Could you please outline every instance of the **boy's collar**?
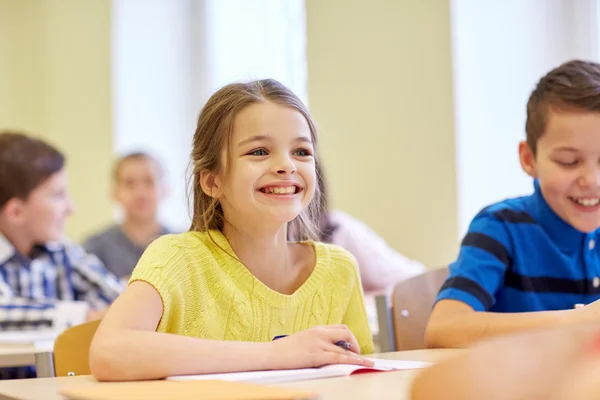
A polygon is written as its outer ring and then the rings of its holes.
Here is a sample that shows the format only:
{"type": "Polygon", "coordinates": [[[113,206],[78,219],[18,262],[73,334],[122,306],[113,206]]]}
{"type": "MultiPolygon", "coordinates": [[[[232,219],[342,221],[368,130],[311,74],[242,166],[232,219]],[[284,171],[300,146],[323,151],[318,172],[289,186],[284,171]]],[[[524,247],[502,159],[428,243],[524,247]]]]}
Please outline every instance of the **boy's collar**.
{"type": "Polygon", "coordinates": [[[16,250],[15,248],[9,240],[1,233],[0,234],[0,265],[1,265],[5,263],[9,260],[16,254],[16,250]]]}
{"type": "Polygon", "coordinates": [[[531,197],[531,206],[532,216],[543,228],[557,246],[563,250],[570,250],[582,246],[587,235],[596,235],[598,231],[587,234],[576,229],[557,215],[548,204],[543,196],[537,178],[534,182],[534,193],[531,197]]]}
{"type": "MultiPolygon", "coordinates": [[[[16,256],[23,258],[23,256],[17,253],[16,249],[12,243],[4,234],[0,233],[0,266],[16,256]]],[[[50,242],[43,245],[38,245],[34,246],[33,254],[41,254],[38,252],[50,252],[62,250],[63,246],[60,242],[50,242]]]]}

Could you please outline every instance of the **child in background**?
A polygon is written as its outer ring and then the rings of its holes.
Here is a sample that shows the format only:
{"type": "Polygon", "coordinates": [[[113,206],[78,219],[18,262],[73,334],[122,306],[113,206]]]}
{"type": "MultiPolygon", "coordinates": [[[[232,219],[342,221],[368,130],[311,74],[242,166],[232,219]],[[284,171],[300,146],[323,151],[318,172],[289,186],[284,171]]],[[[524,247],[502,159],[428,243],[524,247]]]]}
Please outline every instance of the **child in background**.
{"type": "Polygon", "coordinates": [[[104,318],[92,342],[90,358],[91,371],[99,380],[126,380],[157,379],[173,375],[313,367],[334,363],[373,364],[358,354],[372,352],[373,344],[364,307],[361,283],[355,260],[348,252],[339,247],[309,240],[317,237],[317,219],[321,214],[320,171],[317,154],[317,132],[305,107],[291,91],[276,81],[269,79],[225,86],[214,94],[201,111],[193,141],[192,152],[194,207],[190,232],[160,237],[150,245],[133,272],[129,285],[104,318]],[[335,344],[340,341],[350,342],[350,351],[335,344]]]}
{"type": "Polygon", "coordinates": [[[439,293],[426,332],[426,343],[431,347],[462,347],[487,337],[530,329],[598,320],[600,305],[600,253],[600,64],[576,60],[568,62],[552,70],[539,81],[527,103],[526,140],[518,145],[522,169],[534,179],[534,193],[529,196],[506,200],[487,207],[474,218],[463,241],[457,261],[450,266],[449,276],[439,293]],[[590,305],[574,310],[578,303],[590,305]]]}
{"type": "Polygon", "coordinates": [[[329,237],[323,238],[323,242],[339,245],[349,251],[357,260],[359,267],[365,295],[375,295],[382,294],[399,282],[425,272],[425,266],[420,262],[409,258],[396,251],[385,240],[362,221],[340,210],[330,210],[327,215],[332,228],[329,237]]]}
{"type": "Polygon", "coordinates": [[[356,258],[361,277],[367,313],[372,332],[375,334],[379,332],[375,296],[391,292],[396,284],[402,281],[425,272],[425,266],[421,263],[404,256],[391,247],[386,241],[362,221],[340,210],[329,210],[328,203],[327,186],[325,181],[322,177],[321,181],[323,185],[321,189],[324,197],[325,212],[320,219],[320,241],[337,245],[347,250],[356,258]]]}
{"type": "MultiPolygon", "coordinates": [[[[65,158],[57,149],[42,141],[20,133],[0,132],[0,240],[0,330],[34,330],[47,328],[62,329],[61,321],[69,320],[73,323],[79,323],[100,317],[104,310],[118,295],[123,289],[116,278],[108,272],[95,256],[87,254],[83,249],[64,238],[64,222],[74,209],[67,192],[67,180],[64,168],[65,158]]],[[[19,378],[35,376],[32,368],[0,369],[0,378],[19,378]]]]}
{"type": "Polygon", "coordinates": [[[105,265],[109,270],[119,278],[127,280],[147,246],[156,238],[169,232],[167,228],[159,223],[157,216],[159,204],[166,194],[166,188],[164,182],[164,172],[157,159],[146,153],[137,152],[121,157],[115,164],[113,177],[114,181],[114,199],[122,207],[124,214],[124,220],[122,224],[113,226],[88,238],[84,243],[84,247],[87,251],[96,255],[105,265]]]}

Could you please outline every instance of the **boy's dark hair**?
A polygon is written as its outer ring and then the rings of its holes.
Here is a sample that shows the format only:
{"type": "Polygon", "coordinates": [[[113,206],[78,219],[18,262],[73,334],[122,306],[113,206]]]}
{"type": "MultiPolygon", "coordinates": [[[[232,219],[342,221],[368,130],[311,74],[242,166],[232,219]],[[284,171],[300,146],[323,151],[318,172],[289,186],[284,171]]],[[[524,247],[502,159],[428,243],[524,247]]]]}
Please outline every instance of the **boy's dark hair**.
{"type": "Polygon", "coordinates": [[[526,140],[534,155],[536,154],[538,141],[543,135],[547,125],[550,109],[570,109],[600,112],[600,64],[581,60],[573,60],[563,64],[552,70],[540,79],[530,96],[527,105],[526,140]]]}
{"type": "Polygon", "coordinates": [[[11,198],[27,199],[33,190],[52,175],[63,169],[65,162],[65,156],[51,145],[41,140],[20,132],[8,131],[0,131],[0,210],[11,198]]]}

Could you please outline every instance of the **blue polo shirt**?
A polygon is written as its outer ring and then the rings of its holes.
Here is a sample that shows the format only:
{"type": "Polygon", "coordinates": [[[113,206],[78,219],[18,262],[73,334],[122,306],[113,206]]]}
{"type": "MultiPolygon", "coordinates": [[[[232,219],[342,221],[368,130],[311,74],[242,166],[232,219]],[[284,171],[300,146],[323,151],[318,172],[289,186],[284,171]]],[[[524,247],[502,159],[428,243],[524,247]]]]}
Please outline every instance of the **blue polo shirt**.
{"type": "Polygon", "coordinates": [[[454,299],[470,305],[475,311],[518,312],[570,309],[577,303],[590,303],[600,298],[600,229],[590,233],[582,233],[561,219],[548,205],[542,195],[538,182],[534,181],[534,193],[528,196],[505,200],[485,208],[473,220],[462,242],[458,259],[449,266],[449,275],[437,297],[436,302],[443,299],[454,299]]]}

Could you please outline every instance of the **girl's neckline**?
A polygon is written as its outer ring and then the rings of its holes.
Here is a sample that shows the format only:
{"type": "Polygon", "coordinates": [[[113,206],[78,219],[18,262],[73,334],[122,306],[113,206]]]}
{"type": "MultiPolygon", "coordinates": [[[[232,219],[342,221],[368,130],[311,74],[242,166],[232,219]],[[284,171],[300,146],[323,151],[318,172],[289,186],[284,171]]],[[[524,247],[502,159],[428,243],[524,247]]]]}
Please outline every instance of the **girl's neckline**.
{"type": "Polygon", "coordinates": [[[299,243],[312,247],[315,253],[315,264],[313,270],[308,278],[291,294],[284,294],[272,289],[253,275],[241,261],[222,232],[217,230],[211,230],[208,233],[214,240],[221,249],[218,249],[223,257],[234,258],[232,273],[239,283],[246,286],[252,294],[259,296],[273,305],[286,306],[291,306],[299,304],[323,282],[323,276],[327,270],[325,266],[329,257],[327,249],[322,243],[310,241],[304,241],[299,243]]]}

